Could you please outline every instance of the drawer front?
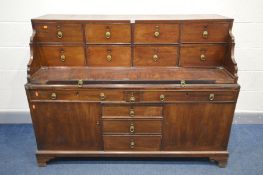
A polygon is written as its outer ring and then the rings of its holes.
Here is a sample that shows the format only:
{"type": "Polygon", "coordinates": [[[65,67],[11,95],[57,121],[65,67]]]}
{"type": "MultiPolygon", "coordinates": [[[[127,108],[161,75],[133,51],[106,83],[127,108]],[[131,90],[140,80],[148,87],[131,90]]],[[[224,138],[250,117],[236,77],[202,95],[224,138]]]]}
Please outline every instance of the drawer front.
{"type": "Polygon", "coordinates": [[[156,151],[160,150],[161,138],[161,136],[109,136],[105,135],[103,136],[104,146],[104,150],[107,151],[156,151]]]}
{"type": "Polygon", "coordinates": [[[162,122],[161,120],[121,120],[117,119],[119,120],[103,120],[103,133],[106,134],[161,134],[161,130],[162,122]]]}
{"type": "Polygon", "coordinates": [[[224,45],[184,45],[181,47],[180,56],[180,65],[184,67],[193,67],[212,66],[220,66],[224,63],[223,62],[226,52],[226,46],[224,45]]]}
{"type": "Polygon", "coordinates": [[[184,23],[182,27],[181,40],[181,42],[225,42],[228,40],[229,34],[229,23],[184,23]]]}
{"type": "Polygon", "coordinates": [[[76,100],[95,101],[123,101],[123,92],[119,90],[111,90],[107,89],[97,90],[90,89],[88,90],[53,90],[55,91],[49,90],[40,90],[42,91],[34,90],[30,90],[29,94],[31,100],[55,100],[53,101],[60,100],[76,100]]]}
{"type": "Polygon", "coordinates": [[[47,23],[42,23],[40,24],[34,24],[34,26],[36,33],[36,37],[38,42],[83,42],[83,32],[81,24],[67,24],[47,23]]]}
{"type": "Polygon", "coordinates": [[[143,93],[143,101],[157,101],[162,102],[181,101],[236,101],[236,97],[237,95],[235,91],[185,91],[181,92],[171,91],[146,91],[144,92],[143,93]]]}
{"type": "Polygon", "coordinates": [[[89,43],[130,43],[131,41],[131,25],[129,24],[86,24],[85,30],[86,32],[86,42],[89,43]]]}
{"type": "Polygon", "coordinates": [[[103,106],[102,112],[103,118],[110,118],[112,117],[119,118],[127,116],[132,117],[158,117],[162,116],[162,106],[103,106]]]}
{"type": "Polygon", "coordinates": [[[84,48],[80,46],[39,46],[38,48],[39,52],[38,52],[43,64],[43,66],[84,66],[85,64],[85,57],[84,48]]]}
{"type": "Polygon", "coordinates": [[[178,49],[177,47],[171,46],[135,46],[134,55],[134,66],[176,66],[177,61],[178,49]]]}
{"type": "Polygon", "coordinates": [[[113,66],[122,67],[126,67],[131,66],[131,50],[130,46],[89,46],[87,49],[87,53],[88,57],[87,61],[89,66],[95,66],[108,67],[113,66]]]}
{"type": "Polygon", "coordinates": [[[179,41],[179,25],[177,24],[135,24],[134,39],[135,41],[133,42],[138,43],[178,43],[179,41]]]}

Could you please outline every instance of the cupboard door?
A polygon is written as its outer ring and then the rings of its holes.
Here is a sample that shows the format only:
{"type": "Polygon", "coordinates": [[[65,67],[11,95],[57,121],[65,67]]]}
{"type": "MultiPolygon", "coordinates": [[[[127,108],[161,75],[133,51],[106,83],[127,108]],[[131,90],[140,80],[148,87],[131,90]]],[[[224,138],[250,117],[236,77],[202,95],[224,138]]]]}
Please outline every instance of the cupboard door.
{"type": "Polygon", "coordinates": [[[235,103],[180,103],[176,104],[169,104],[165,105],[164,110],[163,142],[163,149],[176,151],[178,150],[183,151],[222,150],[226,150],[234,112],[235,107],[235,103]]]}
{"type": "Polygon", "coordinates": [[[52,103],[42,102],[32,103],[30,105],[31,110],[31,114],[36,136],[38,149],[41,150],[97,150],[101,148],[101,138],[99,122],[100,114],[100,107],[99,103],[84,103],[72,102],[64,103],[56,102],[52,103]]]}

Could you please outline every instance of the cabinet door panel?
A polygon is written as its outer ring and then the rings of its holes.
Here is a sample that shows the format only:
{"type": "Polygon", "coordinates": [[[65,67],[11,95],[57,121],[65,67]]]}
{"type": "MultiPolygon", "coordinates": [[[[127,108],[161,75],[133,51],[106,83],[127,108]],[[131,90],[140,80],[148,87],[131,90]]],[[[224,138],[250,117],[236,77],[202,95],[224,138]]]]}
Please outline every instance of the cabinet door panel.
{"type": "Polygon", "coordinates": [[[43,150],[71,150],[75,149],[82,150],[96,150],[100,149],[101,141],[100,126],[96,123],[99,121],[100,113],[100,107],[98,103],[76,103],[78,102],[62,103],[58,102],[52,103],[44,103],[37,103],[31,104],[31,114],[37,140],[38,149],[43,150]]]}
{"type": "Polygon", "coordinates": [[[235,103],[180,103],[176,104],[167,104],[164,108],[163,145],[163,150],[191,150],[195,151],[202,150],[226,150],[234,112],[235,107],[235,103]]]}

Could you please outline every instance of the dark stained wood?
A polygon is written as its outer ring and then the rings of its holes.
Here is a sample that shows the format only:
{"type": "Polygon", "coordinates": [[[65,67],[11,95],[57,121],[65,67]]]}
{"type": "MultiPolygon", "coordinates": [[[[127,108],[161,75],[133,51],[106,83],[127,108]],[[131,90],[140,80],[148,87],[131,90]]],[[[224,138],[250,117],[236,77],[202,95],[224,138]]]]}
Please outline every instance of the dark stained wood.
{"type": "Polygon", "coordinates": [[[110,46],[106,45],[108,46],[88,46],[87,49],[87,65],[89,66],[108,67],[127,67],[131,66],[131,50],[130,46],[110,46]],[[111,58],[109,59],[106,57],[110,55],[111,58]]]}
{"type": "Polygon", "coordinates": [[[182,29],[181,37],[181,41],[182,43],[201,42],[225,42],[228,40],[229,36],[229,28],[230,24],[228,23],[186,23],[188,24],[183,24],[182,29]],[[204,31],[208,31],[208,37],[206,38],[203,37],[203,33],[204,31]]]}
{"type": "Polygon", "coordinates": [[[143,24],[139,23],[141,24],[135,24],[134,38],[134,42],[137,43],[178,43],[179,41],[179,24],[164,24],[160,23],[152,24],[143,24]],[[161,34],[157,37],[155,37],[154,34],[157,31],[161,34]]]}
{"type": "Polygon", "coordinates": [[[172,15],[136,16],[66,15],[46,15],[32,20],[33,32],[30,42],[30,59],[27,69],[27,76],[28,82],[25,86],[37,143],[36,157],[39,166],[46,166],[47,162],[58,157],[206,157],[215,162],[221,167],[226,166],[228,157],[227,147],[234,113],[240,87],[237,83],[237,65],[234,58],[234,39],[232,32],[233,19],[215,15],[172,15]],[[205,60],[200,59],[203,53],[205,60]],[[106,38],[106,32],[111,35],[106,38]],[[207,36],[203,37],[204,31],[207,36]]]}
{"type": "Polygon", "coordinates": [[[41,60],[43,66],[84,66],[85,64],[85,59],[84,48],[81,46],[39,46],[38,49],[38,53],[41,60]]]}
{"type": "Polygon", "coordinates": [[[178,48],[173,46],[135,46],[134,53],[134,66],[176,66],[177,61],[178,57],[178,48]],[[157,58],[153,57],[156,56],[157,56],[157,58]]]}
{"type": "Polygon", "coordinates": [[[197,45],[185,45],[181,46],[180,57],[180,66],[187,67],[211,67],[222,66],[225,57],[226,51],[226,46],[224,45],[209,45],[199,44],[197,45]],[[205,56],[205,60],[201,60],[201,55],[203,55],[205,56]]]}
{"type": "Polygon", "coordinates": [[[126,24],[125,23],[121,24],[109,24],[105,23],[105,24],[98,23],[96,24],[86,24],[85,30],[86,32],[86,39],[87,43],[130,43],[131,41],[131,28],[130,23],[126,24]],[[110,32],[110,37],[108,38],[104,37],[106,32],[110,32]]]}

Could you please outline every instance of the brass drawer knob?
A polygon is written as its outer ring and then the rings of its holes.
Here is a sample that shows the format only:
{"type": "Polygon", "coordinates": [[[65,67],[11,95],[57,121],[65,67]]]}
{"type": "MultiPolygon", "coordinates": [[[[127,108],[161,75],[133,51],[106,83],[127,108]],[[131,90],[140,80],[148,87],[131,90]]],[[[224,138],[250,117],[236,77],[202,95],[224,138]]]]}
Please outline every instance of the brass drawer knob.
{"type": "Polygon", "coordinates": [[[131,123],[130,128],[130,132],[133,133],[135,132],[135,128],[133,124],[134,123],[131,123]]]}
{"type": "Polygon", "coordinates": [[[60,31],[57,31],[57,38],[61,39],[63,36],[63,35],[62,31],[58,30],[60,31]]]}
{"type": "Polygon", "coordinates": [[[159,58],[157,54],[154,54],[153,57],[153,61],[155,61],[156,62],[159,58]]]}
{"type": "Polygon", "coordinates": [[[202,61],[206,61],[206,56],[203,54],[200,55],[200,60],[202,61]]]}
{"type": "Polygon", "coordinates": [[[78,80],[78,87],[82,87],[84,82],[82,81],[84,80],[78,80]]]}
{"type": "Polygon", "coordinates": [[[54,100],[57,98],[56,92],[55,94],[54,91],[51,95],[51,99],[54,100]]]}
{"type": "Polygon", "coordinates": [[[132,108],[129,113],[130,117],[134,117],[135,116],[135,112],[132,108]]]}
{"type": "Polygon", "coordinates": [[[131,96],[130,98],[130,102],[135,102],[136,100],[134,96],[131,96]]]}
{"type": "Polygon", "coordinates": [[[132,140],[130,143],[130,148],[133,148],[131,149],[135,148],[135,141],[132,140]]]}
{"type": "Polygon", "coordinates": [[[66,57],[65,56],[63,53],[60,57],[60,60],[63,62],[65,62],[66,57]]]}
{"type": "Polygon", "coordinates": [[[158,38],[160,34],[160,32],[159,31],[155,31],[154,33],[154,37],[158,38]]]}
{"type": "Polygon", "coordinates": [[[207,39],[208,37],[208,32],[209,31],[205,30],[203,31],[203,35],[202,35],[204,39],[207,39]]]}
{"type": "Polygon", "coordinates": [[[164,101],[165,100],[165,96],[166,95],[162,94],[160,96],[160,101],[164,101]]]}
{"type": "Polygon", "coordinates": [[[100,93],[100,98],[102,101],[106,99],[105,94],[104,93],[100,93]]]}
{"type": "Polygon", "coordinates": [[[212,101],[214,100],[215,96],[214,94],[210,94],[209,96],[209,100],[212,101]]]}
{"type": "Polygon", "coordinates": [[[105,34],[105,38],[108,39],[111,37],[111,34],[108,30],[105,34]]]}
{"type": "Polygon", "coordinates": [[[106,58],[109,63],[112,59],[112,57],[109,53],[106,58]]]}

